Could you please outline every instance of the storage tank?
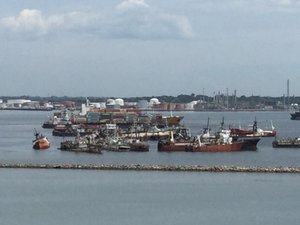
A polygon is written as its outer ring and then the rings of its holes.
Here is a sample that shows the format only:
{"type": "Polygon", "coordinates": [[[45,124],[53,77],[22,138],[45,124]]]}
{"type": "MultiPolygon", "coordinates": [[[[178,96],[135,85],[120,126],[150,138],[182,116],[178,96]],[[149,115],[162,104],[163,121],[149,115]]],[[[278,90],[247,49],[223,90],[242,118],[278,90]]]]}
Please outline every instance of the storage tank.
{"type": "Polygon", "coordinates": [[[107,99],[107,100],[106,104],[109,105],[115,105],[116,103],[114,99],[107,99]]]}
{"type": "Polygon", "coordinates": [[[150,104],[150,106],[159,105],[160,103],[158,99],[157,98],[153,98],[151,99],[150,100],[149,106],[150,104]]]}
{"type": "Polygon", "coordinates": [[[124,106],[124,100],[120,98],[119,98],[115,100],[115,104],[122,106],[124,106]]]}

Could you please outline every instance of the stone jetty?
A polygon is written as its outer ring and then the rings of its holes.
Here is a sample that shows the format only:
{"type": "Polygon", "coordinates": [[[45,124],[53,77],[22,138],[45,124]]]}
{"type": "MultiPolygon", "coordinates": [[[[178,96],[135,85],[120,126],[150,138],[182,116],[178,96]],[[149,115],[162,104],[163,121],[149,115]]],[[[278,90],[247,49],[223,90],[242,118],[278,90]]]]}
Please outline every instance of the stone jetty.
{"type": "Polygon", "coordinates": [[[210,166],[196,165],[154,165],[132,164],[127,165],[123,164],[42,164],[20,163],[0,163],[0,168],[29,169],[68,169],[91,170],[108,170],[131,171],[167,171],[190,172],[232,172],[255,173],[300,173],[300,167],[285,167],[281,166],[275,167],[245,166],[223,165],[210,166]]]}

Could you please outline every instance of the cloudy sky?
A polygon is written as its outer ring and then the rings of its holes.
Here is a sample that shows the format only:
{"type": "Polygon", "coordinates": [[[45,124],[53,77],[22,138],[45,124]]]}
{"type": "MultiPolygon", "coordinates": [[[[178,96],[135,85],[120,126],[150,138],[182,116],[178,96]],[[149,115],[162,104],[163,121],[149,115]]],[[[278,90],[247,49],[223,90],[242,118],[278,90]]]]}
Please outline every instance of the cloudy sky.
{"type": "Polygon", "coordinates": [[[286,82],[290,79],[290,95],[300,96],[300,0],[100,0],[75,1],[71,0],[9,0],[0,0],[0,75],[1,82],[0,95],[77,96],[101,96],[124,97],[191,94],[190,93],[212,95],[219,92],[232,94],[236,89],[238,95],[281,96],[286,93],[286,82]]]}

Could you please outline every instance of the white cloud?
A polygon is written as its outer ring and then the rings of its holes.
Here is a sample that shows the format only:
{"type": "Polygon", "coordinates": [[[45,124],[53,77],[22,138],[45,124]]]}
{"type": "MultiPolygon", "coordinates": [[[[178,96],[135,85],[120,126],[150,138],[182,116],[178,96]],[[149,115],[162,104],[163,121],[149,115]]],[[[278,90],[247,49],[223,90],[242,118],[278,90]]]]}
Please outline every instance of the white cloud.
{"type": "Polygon", "coordinates": [[[12,31],[17,32],[22,31],[29,32],[33,32],[46,33],[47,31],[47,26],[46,21],[43,17],[41,12],[39,10],[31,9],[23,9],[18,16],[14,17],[9,17],[1,19],[1,24],[5,27],[12,31]]]}
{"type": "Polygon", "coordinates": [[[118,5],[116,8],[116,11],[110,21],[110,27],[108,27],[108,34],[112,34],[117,36],[126,38],[127,36],[137,38],[189,38],[193,36],[192,26],[189,22],[188,18],[184,16],[175,15],[167,13],[154,7],[150,7],[144,0],[126,0],[118,5]]]}
{"type": "Polygon", "coordinates": [[[118,5],[117,6],[116,8],[121,10],[125,10],[132,9],[140,7],[149,7],[149,5],[144,2],[146,1],[142,0],[126,0],[124,1],[118,5]]]}
{"type": "Polygon", "coordinates": [[[188,38],[193,36],[193,31],[188,19],[184,16],[170,14],[158,9],[150,7],[144,0],[125,0],[110,10],[99,13],[71,12],[60,14],[44,15],[42,11],[35,9],[24,9],[16,16],[7,17],[0,19],[0,27],[4,28],[14,34],[20,34],[35,37],[43,36],[60,31],[70,31],[74,33],[81,33],[97,35],[98,37],[121,38],[144,38],[148,39],[157,38],[188,38]]]}
{"type": "Polygon", "coordinates": [[[90,18],[89,14],[85,14],[80,12],[72,12],[64,14],[54,14],[49,16],[45,16],[40,10],[34,9],[24,9],[18,14],[20,15],[3,18],[0,20],[0,24],[5,28],[10,31],[16,33],[25,33],[39,36],[48,34],[48,33],[58,29],[70,29],[82,26],[85,26],[90,18]]]}

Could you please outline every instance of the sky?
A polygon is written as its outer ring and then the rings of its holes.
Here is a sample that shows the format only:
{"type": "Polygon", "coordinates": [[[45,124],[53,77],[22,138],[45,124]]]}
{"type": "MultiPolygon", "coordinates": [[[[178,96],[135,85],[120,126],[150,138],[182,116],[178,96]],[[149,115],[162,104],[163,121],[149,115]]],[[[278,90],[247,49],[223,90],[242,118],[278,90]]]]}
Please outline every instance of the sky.
{"type": "Polygon", "coordinates": [[[129,97],[192,94],[203,94],[211,96],[219,92],[233,94],[236,89],[237,95],[280,96],[287,95],[287,79],[290,85],[290,95],[300,96],[300,0],[100,0],[75,1],[71,0],[9,0],[0,0],[0,96],[18,96],[22,95],[39,96],[66,96],[129,97]]]}

